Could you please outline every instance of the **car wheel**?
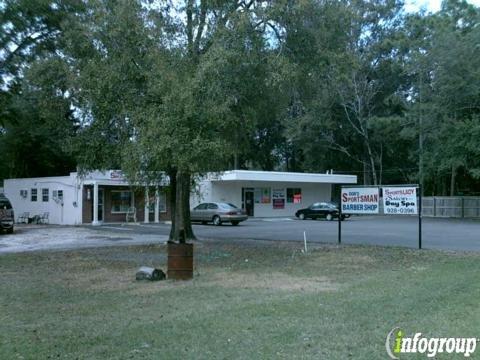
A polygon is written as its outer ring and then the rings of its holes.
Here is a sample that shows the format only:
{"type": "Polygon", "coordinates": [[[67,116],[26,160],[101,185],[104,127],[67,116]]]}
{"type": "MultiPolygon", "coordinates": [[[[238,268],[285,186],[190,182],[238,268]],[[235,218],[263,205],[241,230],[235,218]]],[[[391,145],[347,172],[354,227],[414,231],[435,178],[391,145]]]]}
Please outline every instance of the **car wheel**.
{"type": "Polygon", "coordinates": [[[332,214],[327,214],[326,216],[326,220],[329,221],[333,220],[333,218],[332,214]]]}
{"type": "Polygon", "coordinates": [[[299,219],[301,220],[305,220],[305,214],[301,213],[299,215],[299,219]]]}
{"type": "Polygon", "coordinates": [[[239,221],[233,221],[230,223],[234,226],[237,226],[239,223],[239,221]]]}
{"type": "Polygon", "coordinates": [[[215,215],[212,220],[212,221],[215,226],[218,226],[222,224],[220,217],[217,215],[215,215]]]}
{"type": "Polygon", "coordinates": [[[13,227],[9,229],[7,229],[7,234],[13,234],[14,230],[13,227]]]}

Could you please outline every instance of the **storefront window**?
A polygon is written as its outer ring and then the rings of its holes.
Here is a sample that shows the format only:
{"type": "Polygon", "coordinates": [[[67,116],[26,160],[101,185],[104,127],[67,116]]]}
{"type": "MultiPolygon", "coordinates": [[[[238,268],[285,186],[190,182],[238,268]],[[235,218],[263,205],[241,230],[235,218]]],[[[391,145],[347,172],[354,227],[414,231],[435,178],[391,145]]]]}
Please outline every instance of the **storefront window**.
{"type": "Polygon", "coordinates": [[[111,194],[111,199],[112,205],[111,212],[114,213],[125,213],[127,212],[129,208],[133,206],[133,196],[131,191],[112,191],[111,194]]]}
{"type": "Polygon", "coordinates": [[[300,188],[287,188],[287,203],[301,203],[302,199],[302,193],[300,188]]]}
{"type": "Polygon", "coordinates": [[[267,204],[271,203],[271,193],[270,188],[255,188],[255,203],[267,204]]]}

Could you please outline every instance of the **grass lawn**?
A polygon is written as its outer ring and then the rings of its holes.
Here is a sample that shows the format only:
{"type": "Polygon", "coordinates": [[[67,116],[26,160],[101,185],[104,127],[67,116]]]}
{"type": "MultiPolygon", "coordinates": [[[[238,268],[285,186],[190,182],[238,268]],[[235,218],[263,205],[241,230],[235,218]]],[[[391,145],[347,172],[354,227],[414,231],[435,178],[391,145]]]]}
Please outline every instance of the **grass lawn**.
{"type": "MultiPolygon", "coordinates": [[[[195,245],[196,279],[185,282],[135,282],[135,272],[141,264],[166,268],[166,250],[164,246],[146,246],[107,248],[64,252],[48,252],[0,256],[0,359],[293,359],[386,359],[385,337],[392,328],[399,326],[409,334],[421,331],[425,336],[452,337],[480,337],[480,254],[450,253],[364,246],[317,246],[307,256],[300,253],[298,243],[203,241],[195,245]]],[[[401,358],[428,358],[403,354],[401,358]]],[[[479,348],[470,358],[480,357],[479,348]]]]}

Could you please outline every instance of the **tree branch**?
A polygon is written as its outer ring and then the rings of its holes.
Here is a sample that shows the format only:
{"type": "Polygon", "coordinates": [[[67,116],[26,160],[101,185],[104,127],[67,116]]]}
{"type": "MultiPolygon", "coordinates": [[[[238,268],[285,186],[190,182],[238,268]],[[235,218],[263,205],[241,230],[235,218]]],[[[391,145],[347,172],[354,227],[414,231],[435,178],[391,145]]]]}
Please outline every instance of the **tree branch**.
{"type": "Polygon", "coordinates": [[[195,0],[187,0],[186,12],[187,16],[187,30],[186,28],[187,34],[187,46],[189,54],[192,55],[193,53],[193,1],[195,0]]]}
{"type": "Polygon", "coordinates": [[[206,0],[201,0],[200,11],[199,19],[199,23],[195,40],[194,45],[194,50],[197,56],[200,52],[200,44],[201,38],[203,34],[204,29],[206,20],[207,7],[206,0]]]}

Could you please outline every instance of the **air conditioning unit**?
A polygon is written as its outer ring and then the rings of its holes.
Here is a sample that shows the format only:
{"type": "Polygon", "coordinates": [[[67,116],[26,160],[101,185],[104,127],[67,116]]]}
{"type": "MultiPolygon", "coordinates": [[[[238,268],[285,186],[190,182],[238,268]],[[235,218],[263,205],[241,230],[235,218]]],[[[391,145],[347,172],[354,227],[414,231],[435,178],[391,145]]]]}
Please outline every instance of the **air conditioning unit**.
{"type": "Polygon", "coordinates": [[[20,196],[23,198],[27,198],[28,196],[28,190],[23,189],[21,190],[20,191],[20,196]]]}

